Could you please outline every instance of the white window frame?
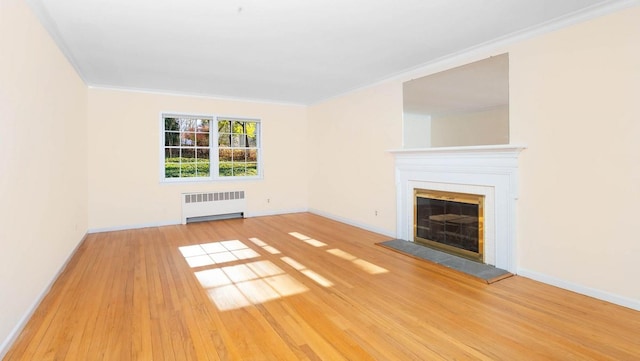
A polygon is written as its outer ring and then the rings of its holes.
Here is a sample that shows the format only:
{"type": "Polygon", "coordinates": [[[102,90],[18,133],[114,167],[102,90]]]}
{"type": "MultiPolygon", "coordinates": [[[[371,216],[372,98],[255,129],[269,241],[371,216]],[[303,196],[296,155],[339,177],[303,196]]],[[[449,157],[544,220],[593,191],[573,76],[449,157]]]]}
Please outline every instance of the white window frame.
{"type": "Polygon", "coordinates": [[[261,119],[257,118],[237,116],[227,116],[211,114],[201,114],[178,112],[161,112],[159,116],[160,141],[159,174],[161,183],[183,183],[206,182],[237,181],[258,180],[263,179],[262,140],[262,123],[261,119]],[[165,177],[165,117],[201,118],[210,120],[209,135],[209,177],[173,177],[169,178],[165,177]],[[219,142],[218,121],[232,120],[253,122],[257,123],[256,128],[257,168],[258,174],[250,176],[219,176],[219,142]]]}

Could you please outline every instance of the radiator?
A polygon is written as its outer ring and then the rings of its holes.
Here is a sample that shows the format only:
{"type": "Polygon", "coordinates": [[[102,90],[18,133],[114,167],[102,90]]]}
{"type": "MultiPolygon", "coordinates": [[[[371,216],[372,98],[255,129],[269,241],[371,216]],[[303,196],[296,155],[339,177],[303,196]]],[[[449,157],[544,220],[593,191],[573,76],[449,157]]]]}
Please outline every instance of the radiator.
{"type": "Polygon", "coordinates": [[[226,192],[200,193],[182,193],[182,224],[199,221],[243,217],[246,210],[245,191],[230,191],[226,192]]]}

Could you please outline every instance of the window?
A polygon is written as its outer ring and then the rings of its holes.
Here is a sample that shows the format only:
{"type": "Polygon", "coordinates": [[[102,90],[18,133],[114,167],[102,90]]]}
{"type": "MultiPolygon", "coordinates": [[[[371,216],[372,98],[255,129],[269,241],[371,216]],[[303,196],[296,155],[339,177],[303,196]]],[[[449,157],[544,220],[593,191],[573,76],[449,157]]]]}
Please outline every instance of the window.
{"type": "Polygon", "coordinates": [[[260,121],[255,119],[248,119],[212,116],[183,115],[173,114],[162,114],[162,181],[207,180],[241,178],[260,178],[262,174],[260,162],[260,121]]]}

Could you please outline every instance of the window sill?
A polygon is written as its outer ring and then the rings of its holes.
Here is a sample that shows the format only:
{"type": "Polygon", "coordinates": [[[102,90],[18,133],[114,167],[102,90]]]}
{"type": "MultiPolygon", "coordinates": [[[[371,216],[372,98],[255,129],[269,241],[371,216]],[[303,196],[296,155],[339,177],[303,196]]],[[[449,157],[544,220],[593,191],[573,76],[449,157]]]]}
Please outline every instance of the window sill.
{"type": "Polygon", "coordinates": [[[182,184],[205,183],[216,183],[233,182],[254,181],[261,180],[265,178],[261,175],[257,176],[247,177],[231,177],[209,178],[162,178],[160,181],[161,184],[182,184]]]}

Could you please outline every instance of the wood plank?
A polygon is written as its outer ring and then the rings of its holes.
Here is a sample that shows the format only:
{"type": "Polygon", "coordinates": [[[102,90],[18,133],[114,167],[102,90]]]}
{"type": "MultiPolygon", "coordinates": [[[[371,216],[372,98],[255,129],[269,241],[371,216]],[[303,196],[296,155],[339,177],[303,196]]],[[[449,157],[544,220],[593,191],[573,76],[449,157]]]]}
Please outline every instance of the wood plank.
{"type": "Polygon", "coordinates": [[[516,276],[489,285],[454,271],[375,246],[387,237],[306,213],[142,229],[88,235],[6,356],[5,360],[339,360],[345,359],[372,360],[530,359],[631,360],[640,358],[640,312],[629,309],[516,276]],[[228,262],[190,267],[179,247],[237,240],[234,244],[255,252],[251,258],[241,259],[252,252],[222,249],[237,258],[228,262]],[[216,306],[217,282],[225,282],[229,305],[241,305],[222,310],[216,306]],[[195,275],[203,270],[217,275],[205,289],[195,275]],[[281,251],[274,255],[267,246],[281,251]],[[262,244],[249,240],[256,237],[262,244]]]}

